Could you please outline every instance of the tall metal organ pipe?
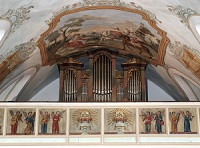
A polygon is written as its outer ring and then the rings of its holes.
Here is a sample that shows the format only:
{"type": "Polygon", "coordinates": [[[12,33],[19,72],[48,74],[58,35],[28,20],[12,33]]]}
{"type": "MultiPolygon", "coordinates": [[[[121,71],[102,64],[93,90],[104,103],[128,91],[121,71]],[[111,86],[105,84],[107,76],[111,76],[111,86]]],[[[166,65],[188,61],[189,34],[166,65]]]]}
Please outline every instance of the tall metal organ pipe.
{"type": "Polygon", "coordinates": [[[142,88],[141,83],[141,78],[140,71],[138,69],[134,69],[131,71],[131,75],[129,76],[128,87],[128,92],[129,100],[132,102],[137,101],[141,101],[141,89],[142,91],[141,86],[142,88]]]}
{"type": "Polygon", "coordinates": [[[106,55],[104,54],[100,54],[102,55],[98,55],[98,57],[96,57],[94,62],[93,65],[94,72],[93,75],[93,93],[94,101],[99,102],[106,102],[111,100],[112,92],[112,62],[110,58],[106,55]]]}

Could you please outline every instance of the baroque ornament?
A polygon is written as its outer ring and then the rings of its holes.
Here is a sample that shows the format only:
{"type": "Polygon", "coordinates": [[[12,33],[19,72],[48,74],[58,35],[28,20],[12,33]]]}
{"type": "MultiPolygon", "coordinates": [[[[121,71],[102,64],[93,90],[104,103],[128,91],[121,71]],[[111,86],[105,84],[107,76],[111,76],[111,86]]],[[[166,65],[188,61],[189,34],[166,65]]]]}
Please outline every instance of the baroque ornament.
{"type": "Polygon", "coordinates": [[[83,0],[83,2],[73,3],[75,4],[69,5],[68,5],[64,7],[59,11],[53,13],[53,15],[50,19],[45,21],[48,24],[50,24],[54,18],[60,14],[66,11],[68,11],[76,9],[83,7],[98,6],[116,6],[128,8],[133,9],[135,9],[146,13],[152,21],[162,23],[161,21],[157,19],[156,15],[145,9],[138,5],[137,7],[134,2],[130,2],[130,4],[125,3],[120,1],[121,0],[83,0]]]}
{"type": "Polygon", "coordinates": [[[193,73],[196,77],[200,78],[200,53],[196,50],[191,48],[186,45],[183,44],[183,45],[179,42],[175,42],[174,44],[170,43],[169,46],[170,50],[174,55],[178,61],[182,64],[193,73]]]}
{"type": "Polygon", "coordinates": [[[36,44],[33,39],[28,42],[21,44],[17,46],[15,46],[15,50],[20,50],[19,57],[21,60],[24,60],[28,58],[29,56],[30,55],[31,55],[36,48],[36,44]]]}
{"type": "Polygon", "coordinates": [[[83,64],[77,60],[74,59],[70,57],[70,58],[67,59],[63,61],[59,62],[59,64],[69,63],[74,64],[83,64]]]}
{"type": "Polygon", "coordinates": [[[5,15],[4,13],[1,17],[0,15],[0,19],[7,19],[11,21],[12,22],[11,31],[11,32],[15,32],[16,29],[19,28],[20,25],[22,25],[22,22],[25,20],[29,20],[27,19],[31,18],[26,15],[30,12],[31,7],[32,8],[34,8],[34,6],[29,6],[27,9],[25,6],[21,6],[21,7],[15,10],[13,10],[9,9],[5,15]]]}
{"type": "Polygon", "coordinates": [[[168,10],[169,10],[176,13],[177,16],[178,14],[178,16],[181,20],[180,21],[184,24],[190,29],[189,26],[188,18],[193,15],[197,15],[198,13],[196,11],[189,8],[185,8],[185,7],[178,5],[180,6],[168,6],[168,10]]]}
{"type": "Polygon", "coordinates": [[[0,60],[1,64],[0,65],[0,82],[9,74],[13,71],[29,57],[33,52],[36,48],[36,42],[35,44],[34,40],[32,40],[26,43],[21,44],[17,46],[14,47],[16,48],[9,53],[8,52],[8,56],[5,57],[0,60]]]}

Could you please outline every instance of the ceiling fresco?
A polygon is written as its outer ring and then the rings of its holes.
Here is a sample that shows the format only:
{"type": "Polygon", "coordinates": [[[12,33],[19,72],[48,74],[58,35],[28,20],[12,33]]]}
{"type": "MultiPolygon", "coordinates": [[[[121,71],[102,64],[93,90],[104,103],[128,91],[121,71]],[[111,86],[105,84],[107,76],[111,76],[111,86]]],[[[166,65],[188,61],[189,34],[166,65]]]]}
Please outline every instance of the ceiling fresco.
{"type": "MultiPolygon", "coordinates": [[[[13,83],[12,79],[25,70],[36,65],[39,65],[36,73],[23,88],[17,100],[23,99],[24,100],[29,100],[41,90],[47,86],[60,76],[55,63],[60,62],[67,58],[71,57],[84,63],[84,68],[87,69],[88,65],[85,61],[88,51],[101,48],[107,48],[119,52],[117,57],[119,61],[117,67],[121,68],[121,61],[127,61],[133,58],[137,58],[148,63],[147,70],[147,79],[150,80],[172,96],[175,101],[181,101],[189,100],[182,90],[171,77],[167,71],[170,69],[175,69],[184,75],[190,78],[191,82],[196,82],[199,88],[200,82],[200,45],[200,36],[195,34],[195,29],[199,21],[194,24],[194,18],[200,16],[200,0],[164,0],[160,1],[154,0],[77,0],[49,0],[29,0],[31,1],[23,0],[19,1],[7,0],[1,3],[0,8],[0,20],[8,20],[10,29],[5,39],[0,47],[0,92],[7,88],[8,84],[13,83]]],[[[47,100],[46,95],[41,95],[47,100]]]]}
{"type": "Polygon", "coordinates": [[[162,55],[165,54],[165,49],[168,43],[168,39],[165,32],[158,28],[154,22],[148,23],[151,21],[148,17],[144,20],[145,13],[140,12],[129,12],[124,9],[120,10],[112,9],[99,9],[94,6],[93,10],[88,10],[80,11],[73,13],[69,12],[65,15],[55,22],[53,20],[50,26],[54,26],[56,27],[51,27],[44,33],[47,34],[39,39],[38,43],[43,46],[41,49],[46,57],[47,60],[44,64],[50,63],[58,61],[63,58],[82,53],[83,55],[89,50],[97,48],[104,47],[114,49],[118,51],[121,56],[130,58],[130,55],[143,58],[147,61],[158,64],[163,64],[163,60],[162,55]]]}

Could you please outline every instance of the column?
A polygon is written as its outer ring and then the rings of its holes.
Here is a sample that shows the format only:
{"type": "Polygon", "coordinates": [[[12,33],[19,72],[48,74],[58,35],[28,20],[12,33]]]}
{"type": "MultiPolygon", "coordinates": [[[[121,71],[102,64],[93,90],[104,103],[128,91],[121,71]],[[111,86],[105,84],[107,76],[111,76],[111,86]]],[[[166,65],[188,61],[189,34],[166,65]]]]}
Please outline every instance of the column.
{"type": "Polygon", "coordinates": [[[116,78],[116,55],[112,55],[112,102],[116,102],[117,101],[116,98],[117,93],[116,78]]]}
{"type": "Polygon", "coordinates": [[[89,102],[93,102],[93,56],[91,55],[89,55],[89,75],[88,90],[88,100],[89,102]]]}
{"type": "Polygon", "coordinates": [[[60,69],[60,85],[59,89],[60,87],[59,92],[59,101],[62,102],[63,102],[63,98],[64,88],[64,73],[63,69],[60,69]]]}
{"type": "Polygon", "coordinates": [[[128,100],[128,74],[127,70],[124,70],[124,76],[123,89],[123,100],[128,100]]]}
{"type": "Polygon", "coordinates": [[[82,85],[81,74],[81,70],[77,70],[77,102],[81,102],[82,100],[81,101],[82,95],[82,85]]]}
{"type": "Polygon", "coordinates": [[[146,84],[145,73],[144,69],[145,71],[144,67],[141,67],[141,78],[142,88],[141,93],[142,91],[142,96],[141,101],[143,102],[147,101],[146,98],[146,86],[147,88],[146,84]]]}

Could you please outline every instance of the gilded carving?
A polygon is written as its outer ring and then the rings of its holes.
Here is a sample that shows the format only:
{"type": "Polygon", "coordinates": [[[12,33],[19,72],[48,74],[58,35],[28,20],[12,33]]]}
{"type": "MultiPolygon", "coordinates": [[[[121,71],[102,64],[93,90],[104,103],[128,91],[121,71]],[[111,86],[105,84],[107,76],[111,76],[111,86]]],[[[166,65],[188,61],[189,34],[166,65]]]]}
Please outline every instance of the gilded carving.
{"type": "Polygon", "coordinates": [[[125,78],[121,75],[118,75],[117,74],[116,79],[122,79],[125,78]]]}
{"type": "Polygon", "coordinates": [[[83,64],[77,60],[74,59],[70,57],[70,58],[67,59],[58,63],[59,64],[69,63],[78,64],[83,64]]]}
{"type": "Polygon", "coordinates": [[[128,80],[131,79],[129,78],[133,76],[133,72],[137,72],[135,73],[140,77],[141,77],[141,73],[140,69],[136,68],[131,68],[133,69],[128,70],[128,80]]]}
{"type": "Polygon", "coordinates": [[[136,58],[133,58],[129,60],[128,61],[123,63],[124,64],[147,64],[145,62],[136,58]]]}
{"type": "Polygon", "coordinates": [[[81,79],[89,79],[89,76],[85,74],[81,76],[81,79]]]}

